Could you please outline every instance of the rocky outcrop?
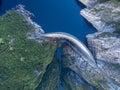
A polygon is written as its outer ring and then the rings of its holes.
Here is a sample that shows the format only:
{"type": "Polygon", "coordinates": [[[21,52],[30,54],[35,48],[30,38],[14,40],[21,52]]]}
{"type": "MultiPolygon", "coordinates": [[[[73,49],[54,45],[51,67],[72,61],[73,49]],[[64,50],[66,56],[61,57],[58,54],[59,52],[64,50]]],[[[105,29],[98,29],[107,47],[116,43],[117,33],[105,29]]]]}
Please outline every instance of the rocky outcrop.
{"type": "Polygon", "coordinates": [[[36,31],[34,32],[37,33],[39,34],[36,36],[40,36],[40,34],[44,33],[44,31],[41,27],[40,25],[39,25],[30,18],[34,17],[34,14],[27,10],[26,10],[24,5],[19,4],[19,6],[18,4],[14,10],[19,13],[23,16],[24,16],[24,17],[27,21],[29,23],[33,26],[36,31]]]}
{"type": "MultiPolygon", "coordinates": [[[[114,89],[111,90],[119,90],[120,86],[120,52],[120,40],[119,35],[120,29],[119,24],[120,18],[119,14],[120,10],[120,5],[118,1],[116,0],[105,0],[107,1],[102,0],[105,2],[101,3],[97,3],[94,7],[90,8],[83,9],[80,13],[80,14],[88,20],[98,31],[99,32],[95,32],[97,33],[87,35],[87,37],[88,45],[96,60],[97,64],[100,69],[110,80],[113,84],[110,86],[114,89]],[[116,88],[114,87],[119,86],[116,88]]],[[[112,89],[107,89],[110,90],[112,89]]]]}
{"type": "Polygon", "coordinates": [[[88,36],[88,40],[89,46],[94,55],[96,59],[97,64],[109,78],[111,78],[113,82],[115,82],[120,85],[120,74],[119,76],[120,70],[120,39],[116,37],[113,36],[109,37],[108,36],[104,37],[98,37],[90,38],[90,36],[88,36]]]}
{"type": "Polygon", "coordinates": [[[67,72],[64,72],[63,75],[63,86],[68,86],[69,88],[69,90],[116,90],[120,87],[110,79],[102,69],[101,71],[101,68],[95,66],[91,66],[87,60],[86,62],[84,55],[83,57],[80,53],[76,53],[78,52],[76,48],[75,50],[75,47],[73,47],[69,44],[70,43],[65,41],[65,42],[62,47],[62,57],[63,71],[64,69],[66,70],[67,68],[67,72]],[[77,79],[74,78],[78,77],[77,78],[77,79]],[[75,85],[73,84],[76,83],[75,85]],[[72,83],[69,83],[70,82],[72,83]]]}
{"type": "Polygon", "coordinates": [[[91,7],[96,4],[99,0],[77,0],[79,1],[85,5],[85,6],[90,7],[91,7]]]}
{"type": "Polygon", "coordinates": [[[108,1],[103,3],[97,4],[92,8],[90,9],[88,8],[84,9],[79,13],[84,17],[91,23],[92,23],[93,26],[99,31],[113,31],[117,29],[117,30],[120,29],[118,25],[119,25],[120,17],[119,18],[120,13],[119,15],[120,9],[120,5],[118,4],[116,4],[115,0],[114,2],[112,1],[108,1]]]}

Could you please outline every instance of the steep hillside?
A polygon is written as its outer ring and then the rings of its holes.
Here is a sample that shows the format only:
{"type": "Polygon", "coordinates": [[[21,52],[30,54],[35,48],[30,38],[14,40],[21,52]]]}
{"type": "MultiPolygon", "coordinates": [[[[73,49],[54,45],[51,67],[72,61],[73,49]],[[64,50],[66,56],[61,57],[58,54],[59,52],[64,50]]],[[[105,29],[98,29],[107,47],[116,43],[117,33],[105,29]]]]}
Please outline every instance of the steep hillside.
{"type": "MultiPolygon", "coordinates": [[[[13,10],[12,10],[10,11],[9,11],[4,15],[0,17],[0,90],[34,90],[39,84],[45,76],[43,75],[46,73],[48,65],[52,63],[53,61],[56,48],[56,46],[49,43],[43,40],[33,40],[33,36],[31,40],[29,34],[34,34],[35,30],[34,26],[30,23],[28,22],[24,16],[17,12],[13,10]],[[38,42],[39,41],[41,42],[38,42]]],[[[55,61],[57,60],[56,58],[55,61]]],[[[56,68],[55,70],[57,70],[56,68]]]]}

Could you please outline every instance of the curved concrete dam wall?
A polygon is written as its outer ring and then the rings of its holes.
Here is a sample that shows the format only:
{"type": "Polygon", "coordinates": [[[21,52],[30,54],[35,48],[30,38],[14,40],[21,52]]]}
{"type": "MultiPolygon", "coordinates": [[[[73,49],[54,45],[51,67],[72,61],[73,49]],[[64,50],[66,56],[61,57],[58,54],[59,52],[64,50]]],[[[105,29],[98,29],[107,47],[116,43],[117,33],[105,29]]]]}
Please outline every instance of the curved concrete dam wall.
{"type": "Polygon", "coordinates": [[[52,38],[65,39],[73,43],[84,57],[86,58],[87,62],[88,62],[93,66],[95,67],[96,65],[95,61],[93,56],[87,47],[78,39],[72,35],[67,33],[61,32],[53,32],[55,33],[50,33],[42,34],[42,37],[52,38]]]}

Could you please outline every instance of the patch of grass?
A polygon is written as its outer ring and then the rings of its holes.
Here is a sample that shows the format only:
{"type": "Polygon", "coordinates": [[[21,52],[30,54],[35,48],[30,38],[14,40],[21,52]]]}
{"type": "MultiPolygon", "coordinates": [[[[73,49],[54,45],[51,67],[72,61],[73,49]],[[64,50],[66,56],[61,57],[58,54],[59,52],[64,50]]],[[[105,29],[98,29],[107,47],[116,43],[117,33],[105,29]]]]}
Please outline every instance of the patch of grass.
{"type": "Polygon", "coordinates": [[[18,13],[14,11],[9,11],[9,12],[1,17],[0,18],[0,90],[34,90],[37,86],[41,80],[44,73],[45,73],[46,69],[47,66],[52,62],[54,55],[55,49],[56,51],[56,46],[51,45],[46,42],[43,42],[41,45],[37,42],[36,41],[27,39],[27,38],[26,34],[32,30],[33,30],[33,26],[29,24],[23,16],[18,13]],[[37,72],[37,73],[35,72],[36,70],[37,72]]]}
{"type": "Polygon", "coordinates": [[[104,32],[102,33],[97,36],[98,38],[101,37],[107,37],[105,36],[110,37],[114,36],[112,33],[108,32],[104,32]]]}

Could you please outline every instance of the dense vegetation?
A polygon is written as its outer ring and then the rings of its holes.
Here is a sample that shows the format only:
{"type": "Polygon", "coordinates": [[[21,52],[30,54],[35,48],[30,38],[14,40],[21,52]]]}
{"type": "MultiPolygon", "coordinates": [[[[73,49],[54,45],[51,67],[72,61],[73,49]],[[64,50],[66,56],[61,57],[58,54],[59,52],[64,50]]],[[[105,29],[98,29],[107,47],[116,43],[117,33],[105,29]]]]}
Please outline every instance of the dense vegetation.
{"type": "Polygon", "coordinates": [[[42,77],[46,70],[46,67],[52,62],[56,48],[55,46],[51,45],[46,42],[44,42],[41,44],[40,44],[37,42],[36,41],[27,39],[27,35],[26,37],[27,32],[31,32],[31,30],[34,30],[33,26],[28,23],[23,16],[14,11],[9,11],[8,13],[0,17],[0,90],[34,90],[42,79],[42,77]]]}
{"type": "Polygon", "coordinates": [[[52,60],[51,64],[49,64],[48,68],[47,68],[42,80],[39,85],[36,89],[37,90],[59,90],[60,77],[59,72],[59,65],[57,59],[57,55],[55,55],[55,57],[53,61],[52,60]]]}

